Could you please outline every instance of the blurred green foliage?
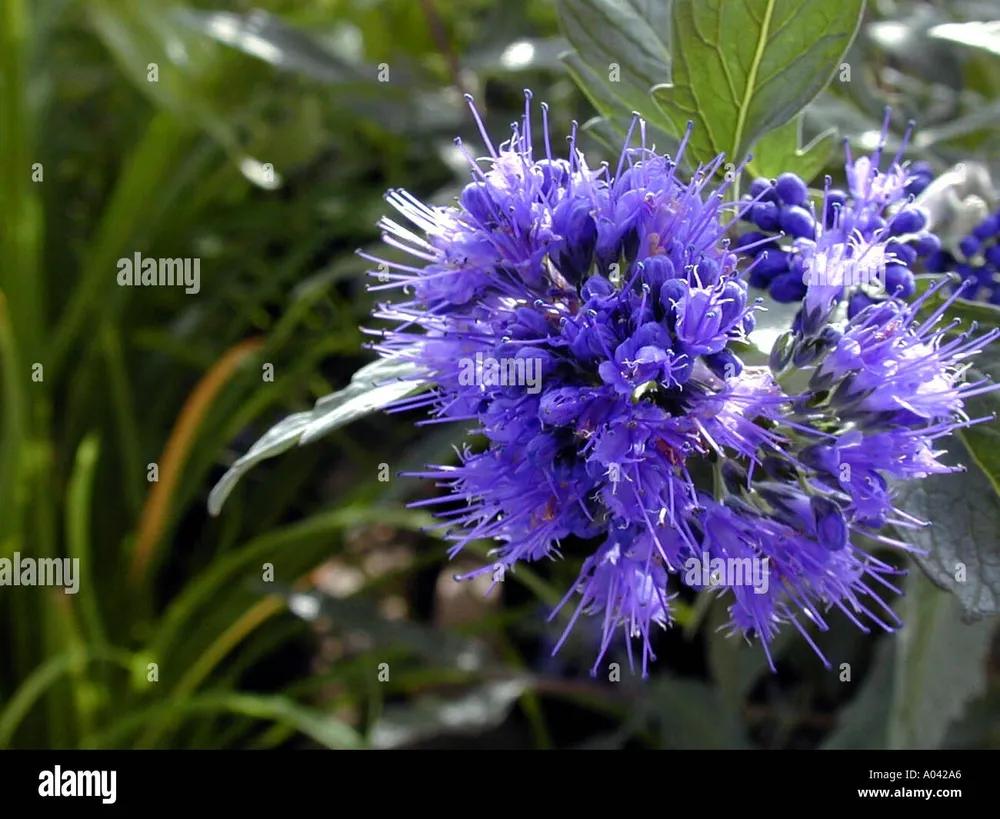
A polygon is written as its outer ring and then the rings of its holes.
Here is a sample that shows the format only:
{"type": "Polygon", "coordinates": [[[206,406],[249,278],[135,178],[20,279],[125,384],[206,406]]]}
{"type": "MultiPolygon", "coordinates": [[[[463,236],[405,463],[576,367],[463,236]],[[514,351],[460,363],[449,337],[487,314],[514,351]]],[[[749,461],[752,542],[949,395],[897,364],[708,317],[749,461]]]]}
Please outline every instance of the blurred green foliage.
{"type": "MultiPolygon", "coordinates": [[[[928,585],[911,590],[912,641],[873,640],[847,627],[818,637],[826,652],[850,665],[827,674],[804,645],[782,641],[780,675],[771,676],[759,648],[735,645],[714,633],[720,607],[685,599],[653,679],[594,680],[586,674],[594,646],[578,634],[565,647],[559,667],[543,661],[562,621],[546,624],[538,605],[556,603],[576,571],[569,564],[516,572],[497,606],[468,593],[451,608],[436,578],[452,575],[425,515],[404,509],[406,500],[435,491],[394,475],[448,457],[462,430],[414,429],[408,416],[370,418],[248,473],[216,519],[205,514],[207,494],[226,468],[272,423],[341,388],[367,360],[358,328],[373,307],[355,249],[375,243],[385,188],[404,187],[440,203],[454,196],[466,176],[452,139],[479,142],[460,95],[473,92],[493,134],[503,134],[523,108],[522,88],[549,102],[554,135],[592,118],[593,110],[559,57],[567,52],[554,3],[537,0],[277,0],[176,4],[154,0],[3,0],[0,20],[0,556],[79,558],[80,593],[40,587],[0,587],[0,748],[46,748],[397,747],[461,730],[481,746],[815,747],[819,745],[1000,745],[995,658],[987,688],[988,627],[955,647],[950,600],[928,585]],[[134,256],[201,259],[201,289],[118,287],[117,261],[134,256]],[[959,679],[934,676],[944,662],[959,679]],[[912,727],[942,714],[921,734],[912,727]]],[[[829,88],[804,114],[807,135],[835,127],[862,143],[890,101],[904,118],[918,110],[927,136],[917,150],[942,166],[973,151],[993,162],[1000,93],[994,54],[940,39],[940,72],[928,71],[923,48],[892,49],[867,27],[853,46],[854,81],[829,88]]],[[[913,33],[916,3],[869,8],[870,25],[886,19],[913,33]]],[[[596,159],[614,157],[594,122],[584,145],[596,159]]]]}

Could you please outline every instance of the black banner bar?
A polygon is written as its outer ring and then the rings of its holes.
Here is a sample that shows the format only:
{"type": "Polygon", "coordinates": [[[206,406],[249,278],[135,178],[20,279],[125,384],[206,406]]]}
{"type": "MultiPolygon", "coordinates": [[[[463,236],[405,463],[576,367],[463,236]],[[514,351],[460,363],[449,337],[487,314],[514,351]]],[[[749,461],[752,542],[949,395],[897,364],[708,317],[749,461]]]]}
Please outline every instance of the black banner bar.
{"type": "Polygon", "coordinates": [[[0,782],[5,806],[15,807],[9,815],[31,817],[35,811],[77,811],[86,805],[87,815],[154,807],[181,808],[216,805],[260,811],[270,808],[357,809],[357,805],[376,804],[379,811],[418,809],[417,802],[441,799],[440,806],[492,804],[505,793],[527,799],[538,789],[554,788],[544,800],[555,799],[563,810],[568,799],[599,810],[605,799],[618,804],[625,795],[614,791],[629,781],[640,791],[647,788],[706,797],[713,808],[744,805],[787,786],[795,793],[807,793],[821,806],[931,802],[943,810],[973,805],[996,791],[996,757],[986,752],[958,751],[896,752],[791,752],[664,751],[621,757],[617,752],[594,751],[562,762],[550,755],[524,767],[465,752],[341,752],[319,751],[264,752],[156,751],[6,751],[0,754],[0,782]]]}

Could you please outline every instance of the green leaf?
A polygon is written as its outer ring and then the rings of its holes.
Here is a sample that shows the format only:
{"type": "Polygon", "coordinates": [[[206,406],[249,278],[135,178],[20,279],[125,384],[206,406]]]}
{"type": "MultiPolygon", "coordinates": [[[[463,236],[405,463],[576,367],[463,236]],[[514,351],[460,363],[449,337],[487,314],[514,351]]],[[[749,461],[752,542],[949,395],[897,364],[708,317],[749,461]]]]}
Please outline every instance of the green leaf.
{"type": "Polygon", "coordinates": [[[84,665],[98,661],[113,663],[127,670],[133,667],[131,657],[127,652],[116,649],[90,649],[63,653],[49,657],[26,677],[10,698],[5,701],[0,709],[0,749],[8,748],[22,721],[52,687],[66,676],[84,665]]]}
{"type": "MultiPolygon", "coordinates": [[[[964,299],[958,299],[947,309],[947,319],[962,319],[966,328],[973,322],[977,323],[981,329],[986,330],[1000,327],[1000,308],[987,302],[971,301],[964,299]]],[[[928,298],[920,310],[919,316],[927,316],[934,312],[949,296],[950,288],[944,287],[928,298]]],[[[921,296],[935,283],[943,277],[935,274],[924,274],[916,277],[916,284],[917,288],[915,298],[921,296]]]]}
{"type": "Polygon", "coordinates": [[[1000,494],[1000,431],[995,423],[986,423],[973,426],[958,432],[960,438],[969,450],[972,458],[992,484],[994,491],[1000,494]]]}
{"type": "Polygon", "coordinates": [[[659,677],[638,683],[643,687],[636,695],[636,712],[659,731],[661,749],[693,750],[742,749],[748,747],[743,727],[726,705],[723,695],[714,687],[697,681],[668,677],[659,677]]]}
{"type": "MultiPolygon", "coordinates": [[[[995,492],[1000,496],[1000,429],[996,420],[979,423],[957,431],[957,435],[965,445],[974,461],[991,483],[995,492]]],[[[966,402],[965,411],[972,419],[988,417],[1000,418],[1000,396],[995,392],[973,397],[966,402]]],[[[994,370],[988,374],[996,381],[998,371],[994,370]]],[[[972,377],[978,379],[979,373],[971,369],[972,377]]]]}
{"type": "MultiPolygon", "coordinates": [[[[996,421],[988,421],[955,431],[956,435],[966,446],[971,457],[989,480],[997,494],[1000,495],[1000,429],[996,421]]],[[[965,330],[974,322],[983,332],[1000,327],[1000,309],[990,303],[955,300],[947,312],[947,319],[962,319],[962,324],[958,329],[965,330]]],[[[1000,381],[1000,358],[992,347],[988,347],[970,360],[974,367],[965,375],[968,380],[977,381],[986,376],[995,382],[1000,381]]],[[[994,392],[973,397],[966,402],[965,411],[970,418],[975,419],[1000,416],[1000,397],[994,392]]],[[[927,300],[919,312],[919,316],[926,317],[939,307],[946,295],[940,291],[927,300]]],[[[917,277],[917,292],[922,295],[940,276],[927,276],[917,277]]]]}
{"type": "MultiPolygon", "coordinates": [[[[950,319],[959,318],[963,320],[967,326],[975,321],[981,330],[987,330],[1000,327],[1000,307],[986,302],[972,301],[964,299],[958,299],[949,307],[946,315],[950,319]]],[[[937,296],[937,302],[944,301],[945,295],[940,292],[937,296]]],[[[935,301],[934,296],[928,302],[935,301]]]]}
{"type": "Polygon", "coordinates": [[[689,145],[695,160],[703,164],[722,152],[735,160],[742,159],[761,136],[790,122],[829,82],[857,32],[865,5],[864,0],[845,0],[836,4],[823,0],[674,0],[671,81],[654,89],[653,96],[677,127],[687,119],[696,125],[689,145]]]}
{"type": "Polygon", "coordinates": [[[985,664],[996,622],[991,620],[973,624],[962,623],[961,610],[955,600],[938,589],[919,573],[914,573],[901,606],[902,618],[906,624],[895,639],[897,677],[888,726],[888,748],[930,748],[939,746],[949,725],[960,716],[966,703],[985,689],[985,664]]]}
{"type": "Polygon", "coordinates": [[[829,129],[819,135],[807,145],[801,147],[803,119],[802,114],[763,136],[753,145],[753,160],[747,165],[752,176],[772,179],[786,172],[795,173],[807,183],[814,179],[828,163],[837,144],[836,129],[829,129]]]}
{"type": "Polygon", "coordinates": [[[950,749],[991,750],[1000,750],[1000,725],[994,716],[1000,712],[1000,685],[993,684],[986,694],[968,703],[963,718],[951,726],[942,747],[950,749]]]}
{"type": "Polygon", "coordinates": [[[961,607],[954,598],[938,589],[918,571],[908,577],[906,593],[898,608],[905,625],[897,634],[884,637],[876,652],[875,663],[859,694],[842,712],[840,726],[824,745],[825,749],[864,748],[898,750],[934,749],[940,747],[951,724],[961,716],[967,703],[985,690],[985,664],[996,621],[986,621],[970,625],[962,622],[961,607]]]}
{"type": "Polygon", "coordinates": [[[669,34],[666,15],[667,2],[656,3],[645,0],[556,0],[559,20],[566,37],[577,52],[575,57],[564,57],[583,90],[605,118],[613,115],[605,100],[610,98],[618,101],[617,117],[636,110],[649,123],[675,136],[683,134],[683,127],[678,130],[651,99],[650,92],[653,87],[669,80],[669,34]]]}
{"type": "MultiPolygon", "coordinates": [[[[766,673],[770,673],[767,655],[758,640],[749,645],[743,638],[723,634],[720,629],[728,623],[729,618],[725,605],[714,605],[709,617],[711,631],[708,641],[708,662],[721,697],[733,714],[739,714],[755,684],[766,673]]],[[[786,629],[778,633],[769,648],[772,658],[776,662],[798,635],[793,629],[786,629]]]]}
{"type": "Polygon", "coordinates": [[[195,714],[202,719],[210,715],[220,713],[246,716],[258,720],[278,723],[292,728],[330,749],[359,749],[365,747],[362,739],[351,727],[332,716],[297,703],[284,696],[259,695],[230,692],[211,692],[176,702],[161,702],[148,708],[131,712],[122,717],[102,734],[88,738],[86,747],[100,749],[121,747],[132,733],[147,727],[180,722],[182,718],[195,714]]]}
{"type": "MultiPolygon", "coordinates": [[[[928,553],[913,557],[932,581],[958,598],[969,621],[1000,612],[1000,547],[995,536],[1000,529],[1000,499],[982,470],[972,463],[966,472],[934,475],[898,484],[895,488],[897,505],[906,512],[933,524],[927,527],[901,532],[903,539],[928,553]]],[[[959,441],[950,445],[953,453],[941,459],[948,463],[969,454],[959,441]]]]}
{"type": "Polygon", "coordinates": [[[348,386],[343,390],[319,399],[312,411],[293,414],[274,426],[251,447],[249,451],[235,462],[210,492],[208,506],[211,515],[218,516],[226,499],[241,477],[259,462],[276,456],[295,446],[310,443],[336,429],[426,387],[425,381],[407,380],[416,375],[419,368],[411,362],[386,359],[379,359],[357,371],[348,386]]]}
{"type": "Polygon", "coordinates": [[[216,59],[210,43],[185,30],[161,2],[131,5],[112,3],[107,0],[87,0],[87,11],[96,34],[118,62],[123,73],[141,93],[182,120],[201,127],[230,152],[236,154],[239,150],[239,140],[235,130],[214,107],[206,90],[203,74],[209,74],[215,69],[216,59]]]}
{"type": "Polygon", "coordinates": [[[84,594],[81,598],[81,610],[90,641],[101,649],[107,647],[107,637],[98,606],[100,591],[95,579],[93,546],[90,533],[94,477],[99,457],[99,440],[96,434],[91,433],[81,443],[76,454],[75,466],[68,489],[66,507],[66,527],[69,557],[78,561],[78,581],[83,588],[84,594]]]}
{"type": "Polygon", "coordinates": [[[208,37],[285,71],[295,71],[317,80],[330,83],[371,83],[375,81],[375,71],[367,76],[354,66],[338,57],[307,33],[288,25],[280,18],[261,10],[246,15],[221,11],[205,12],[182,8],[174,10],[175,20],[208,37]]]}
{"type": "Polygon", "coordinates": [[[840,712],[837,727],[821,746],[821,750],[866,749],[884,749],[887,732],[887,716],[890,706],[895,669],[892,635],[883,637],[877,647],[872,665],[857,694],[840,712]]]}
{"type": "MultiPolygon", "coordinates": [[[[583,126],[585,131],[591,131],[609,150],[613,156],[620,152],[631,122],[631,111],[623,107],[616,94],[614,85],[595,72],[576,51],[561,56],[570,74],[601,116],[599,123],[592,120],[583,126]]],[[[651,121],[648,117],[652,104],[647,95],[644,110],[636,109],[646,117],[647,125],[646,133],[647,145],[662,153],[675,154],[680,140],[671,132],[663,130],[663,126],[670,128],[670,123],[662,118],[651,121]]]]}

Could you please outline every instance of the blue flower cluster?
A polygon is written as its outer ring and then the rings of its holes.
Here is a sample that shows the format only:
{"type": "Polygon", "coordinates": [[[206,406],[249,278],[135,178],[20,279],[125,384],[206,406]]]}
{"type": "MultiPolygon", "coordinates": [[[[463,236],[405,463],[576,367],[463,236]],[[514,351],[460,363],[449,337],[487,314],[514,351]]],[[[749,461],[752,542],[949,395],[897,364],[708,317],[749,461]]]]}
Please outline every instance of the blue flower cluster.
{"type": "MultiPolygon", "coordinates": [[[[882,149],[854,160],[845,143],[847,190],[833,189],[828,177],[821,203],[812,203],[805,182],[793,173],[782,174],[777,180],[754,179],[742,219],[757,228],[741,235],[735,244],[741,255],[758,260],[749,280],[751,286],[767,290],[780,303],[808,302],[807,331],[823,323],[830,307],[849,294],[848,316],[887,296],[908,299],[916,293],[913,265],[940,250],[941,241],[926,229],[929,216],[912,202],[932,181],[932,169],[924,162],[908,166],[901,161],[910,133],[908,129],[899,152],[884,172],[880,169],[882,149]]],[[[887,112],[880,143],[884,144],[890,122],[887,112]]]]}
{"type": "Polygon", "coordinates": [[[988,216],[967,235],[960,240],[955,253],[940,248],[926,260],[925,265],[929,271],[937,273],[956,273],[966,285],[965,298],[985,301],[1000,306],[1000,209],[988,216]]]}
{"type": "Polygon", "coordinates": [[[832,323],[831,310],[846,277],[867,253],[882,253],[900,267],[896,289],[906,293],[911,258],[936,249],[920,212],[906,204],[918,180],[895,163],[885,176],[877,176],[878,155],[849,164],[850,195],[828,189],[819,219],[808,205],[806,186],[792,175],[755,187],[748,203],[726,202],[728,182],[711,189],[721,156],[686,179],[678,166],[688,138],[673,159],[647,148],[644,123],[636,119],[616,167],[589,168],[571,133],[567,158],[554,158],[543,104],[544,151],[534,150],[529,93],[524,117],[507,141],[495,148],[469,101],[490,155],[481,161],[469,156],[472,178],[453,207],[432,207],[399,190],[387,198],[411,226],[383,219],[384,242],[411,255],[413,262],[377,259],[382,289],[401,289],[409,298],[380,305],[374,316],[397,326],[373,332],[380,355],[416,364],[435,390],[398,403],[393,409],[427,408],[437,421],[465,423],[487,443],[461,449],[458,465],[431,466],[419,475],[441,482],[451,493],[420,504],[443,507],[440,516],[455,555],[474,539],[495,541],[495,562],[480,569],[498,579],[521,563],[578,554],[583,568],[554,615],[573,601],[567,633],[582,615],[600,617],[602,638],[594,673],[618,632],[640,650],[643,675],[654,658],[653,631],[670,625],[677,582],[727,596],[731,629],[768,647],[781,626],[794,627],[812,644],[811,626],[826,629],[825,611],[836,608],[862,629],[900,625],[880,594],[898,572],[857,546],[858,537],[907,550],[882,529],[919,525],[894,507],[887,478],[914,479],[951,469],[940,462],[936,440],[971,422],[962,414],[964,399],[994,387],[962,380],[963,363],[997,335],[951,338],[939,323],[947,305],[919,324],[914,306],[895,299],[856,308],[849,322],[832,323]],[[748,296],[748,283],[766,280],[785,297],[803,300],[800,325],[777,342],[769,366],[746,366],[739,353],[754,331],[757,303],[748,296]],[[731,249],[727,235],[741,218],[753,221],[763,234],[731,249]],[[770,234],[780,231],[794,239],[791,249],[776,249],[770,234]]]}

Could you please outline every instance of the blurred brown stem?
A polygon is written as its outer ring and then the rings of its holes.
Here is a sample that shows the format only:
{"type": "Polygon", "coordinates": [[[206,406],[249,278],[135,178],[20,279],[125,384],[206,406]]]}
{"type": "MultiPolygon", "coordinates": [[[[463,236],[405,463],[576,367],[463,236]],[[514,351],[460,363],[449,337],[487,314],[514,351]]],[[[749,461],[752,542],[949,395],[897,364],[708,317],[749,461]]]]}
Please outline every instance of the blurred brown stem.
{"type": "Polygon", "coordinates": [[[420,0],[422,9],[428,24],[429,29],[436,46],[447,61],[453,84],[460,93],[464,96],[467,92],[461,77],[461,67],[457,55],[451,45],[447,32],[440,16],[434,7],[433,0],[420,0]]]}

